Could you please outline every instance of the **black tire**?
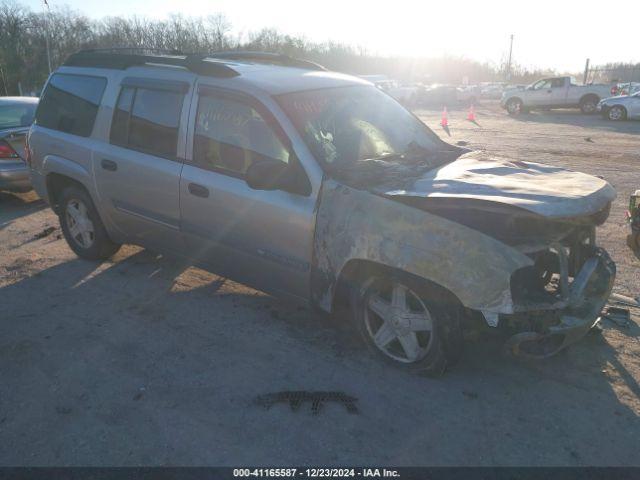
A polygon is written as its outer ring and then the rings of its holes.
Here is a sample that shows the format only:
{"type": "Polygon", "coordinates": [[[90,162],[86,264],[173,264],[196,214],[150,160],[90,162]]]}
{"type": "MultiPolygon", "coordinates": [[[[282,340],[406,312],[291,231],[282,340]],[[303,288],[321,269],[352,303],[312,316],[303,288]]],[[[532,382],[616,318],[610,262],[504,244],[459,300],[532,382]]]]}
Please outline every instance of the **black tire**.
{"type": "Polygon", "coordinates": [[[594,95],[587,95],[580,100],[580,109],[583,114],[594,114],[597,110],[597,105],[599,101],[598,97],[594,95]]]}
{"type": "Polygon", "coordinates": [[[506,108],[509,115],[514,116],[518,115],[524,111],[523,102],[518,98],[510,98],[506,103],[506,108]]]}
{"type": "Polygon", "coordinates": [[[60,197],[58,210],[60,223],[63,234],[69,246],[79,257],[90,260],[104,260],[110,257],[118,251],[121,245],[113,242],[109,237],[89,194],[82,187],[71,186],[64,189],[60,197]],[[93,230],[90,242],[83,246],[81,238],[79,239],[72,233],[70,223],[74,221],[68,213],[68,209],[83,205],[86,209],[86,215],[92,224],[93,230]]]}
{"type": "Polygon", "coordinates": [[[618,105],[614,105],[607,110],[606,115],[606,119],[613,121],[619,121],[626,120],[627,116],[627,112],[625,107],[618,105]]]}
{"type": "MultiPolygon", "coordinates": [[[[369,276],[361,282],[358,288],[353,288],[351,298],[352,318],[360,335],[372,353],[387,362],[403,369],[432,376],[441,376],[447,368],[457,362],[462,352],[462,329],[461,325],[462,309],[458,301],[448,291],[408,274],[380,272],[369,276]],[[407,288],[407,298],[412,295],[424,305],[431,319],[431,332],[415,332],[419,347],[425,347],[422,355],[412,361],[394,358],[374,342],[370,323],[374,318],[381,322],[381,317],[369,309],[371,295],[378,294],[390,285],[398,285],[399,283],[407,288]]],[[[398,337],[388,343],[388,350],[395,349],[401,353],[404,348],[398,337]]]]}

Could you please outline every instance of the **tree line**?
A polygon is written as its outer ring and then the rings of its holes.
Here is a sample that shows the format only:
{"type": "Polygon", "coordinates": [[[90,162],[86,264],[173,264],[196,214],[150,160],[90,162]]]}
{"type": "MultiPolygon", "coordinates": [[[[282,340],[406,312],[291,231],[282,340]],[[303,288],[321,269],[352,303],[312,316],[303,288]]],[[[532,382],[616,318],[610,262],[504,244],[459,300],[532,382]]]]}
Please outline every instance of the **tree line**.
{"type": "MultiPolygon", "coordinates": [[[[420,58],[388,57],[370,54],[365,48],[330,41],[314,42],[302,37],[287,35],[269,27],[245,35],[233,34],[231,22],[221,13],[202,17],[189,17],[173,15],[164,20],[154,20],[142,17],[108,17],[98,20],[93,20],[78,12],[67,8],[53,8],[49,11],[33,11],[11,0],[1,0],[0,5],[0,95],[10,95],[38,93],[49,73],[49,62],[54,70],[74,51],[92,48],[135,47],[176,50],[183,52],[211,52],[225,50],[243,50],[276,52],[314,61],[334,70],[358,75],[371,74],[385,74],[403,81],[419,81],[427,83],[461,83],[466,77],[471,83],[505,80],[505,63],[498,64],[484,63],[461,57],[420,58]],[[47,39],[50,46],[50,58],[47,57],[47,39]]],[[[511,82],[524,83],[554,72],[546,70],[529,70],[514,64],[511,77],[511,82]]]]}

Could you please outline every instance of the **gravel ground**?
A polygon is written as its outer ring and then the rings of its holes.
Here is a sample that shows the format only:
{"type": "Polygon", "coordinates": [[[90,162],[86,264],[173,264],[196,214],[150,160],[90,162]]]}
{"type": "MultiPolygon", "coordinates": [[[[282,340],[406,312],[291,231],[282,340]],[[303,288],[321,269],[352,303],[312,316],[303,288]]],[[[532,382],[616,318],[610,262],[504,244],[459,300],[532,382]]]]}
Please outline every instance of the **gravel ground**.
{"type": "MultiPolygon", "coordinates": [[[[358,342],[342,316],[328,317],[136,247],[124,247],[111,261],[99,264],[77,259],[62,240],[55,215],[33,194],[0,195],[0,465],[291,465],[640,465],[637,446],[640,435],[640,311],[635,310],[629,329],[604,321],[602,333],[590,333],[581,343],[544,362],[525,363],[502,357],[499,339],[486,334],[468,342],[461,363],[439,380],[408,374],[374,360],[358,342]],[[359,414],[349,414],[342,405],[328,403],[317,416],[307,403],[294,413],[284,404],[265,409],[253,403],[256,396],[282,390],[339,390],[358,399],[359,414]]],[[[615,124],[573,112],[535,113],[512,120],[494,105],[479,107],[477,124],[465,121],[465,110],[450,111],[450,137],[438,125],[440,112],[418,111],[422,119],[446,139],[521,159],[557,164],[605,177],[620,193],[608,221],[597,234],[618,264],[617,292],[640,295],[640,261],[625,246],[624,208],[630,192],[640,187],[640,122],[615,124]]]]}

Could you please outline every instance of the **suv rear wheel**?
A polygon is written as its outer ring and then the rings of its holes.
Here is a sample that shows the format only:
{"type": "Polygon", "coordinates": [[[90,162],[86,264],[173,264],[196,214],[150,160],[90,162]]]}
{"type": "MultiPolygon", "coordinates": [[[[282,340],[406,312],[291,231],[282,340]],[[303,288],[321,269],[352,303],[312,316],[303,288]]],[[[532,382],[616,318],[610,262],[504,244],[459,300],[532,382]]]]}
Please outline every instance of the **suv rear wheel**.
{"type": "Polygon", "coordinates": [[[443,374],[448,365],[455,363],[461,353],[462,339],[459,310],[455,303],[442,303],[434,300],[448,297],[440,292],[435,292],[424,283],[408,275],[396,275],[392,278],[380,275],[367,278],[353,294],[352,299],[353,318],[357,329],[370,349],[385,360],[403,368],[436,376],[443,374]]]}
{"type": "Polygon", "coordinates": [[[120,245],[111,241],[90,197],[86,191],[81,188],[73,186],[64,189],[60,197],[59,208],[59,219],[64,236],[69,246],[79,257],[91,260],[103,260],[108,258],[119,250],[120,245]]]}

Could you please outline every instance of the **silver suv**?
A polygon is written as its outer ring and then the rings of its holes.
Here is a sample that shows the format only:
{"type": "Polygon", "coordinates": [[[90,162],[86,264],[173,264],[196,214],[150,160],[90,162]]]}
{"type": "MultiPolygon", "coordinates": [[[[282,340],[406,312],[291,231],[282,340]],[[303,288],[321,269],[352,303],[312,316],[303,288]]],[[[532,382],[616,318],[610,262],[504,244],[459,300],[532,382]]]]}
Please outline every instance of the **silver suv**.
{"type": "Polygon", "coordinates": [[[447,144],[395,100],[363,79],[327,71],[315,64],[278,55],[235,52],[203,56],[124,51],[84,51],[73,55],[49,79],[28,138],[32,184],[58,215],[68,245],[81,257],[94,260],[109,258],[125,242],[188,258],[191,263],[273,294],[308,302],[329,313],[345,302],[351,306],[354,323],[368,345],[384,358],[407,368],[439,374],[460,355],[463,326],[479,323],[511,332],[507,345],[513,353],[535,357],[550,356],[591,329],[610,293],[616,267],[595,241],[595,226],[605,221],[616,192],[605,180],[563,169],[472,152],[447,144]]]}

